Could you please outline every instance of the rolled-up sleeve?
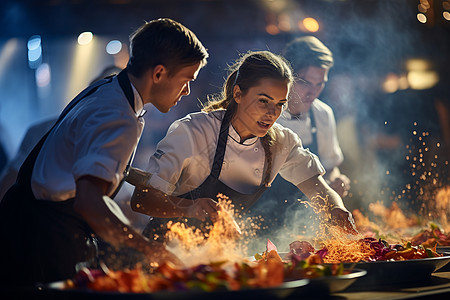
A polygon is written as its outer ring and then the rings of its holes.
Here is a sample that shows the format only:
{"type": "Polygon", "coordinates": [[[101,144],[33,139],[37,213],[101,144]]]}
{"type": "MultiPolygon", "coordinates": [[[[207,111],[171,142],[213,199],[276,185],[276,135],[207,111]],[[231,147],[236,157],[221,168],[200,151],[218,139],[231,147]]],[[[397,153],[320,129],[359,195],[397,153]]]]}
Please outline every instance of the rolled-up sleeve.
{"type": "Polygon", "coordinates": [[[75,180],[83,176],[90,175],[104,180],[111,183],[108,193],[113,192],[123,177],[123,173],[137,143],[140,137],[140,128],[136,126],[136,119],[129,115],[124,115],[119,112],[105,108],[96,112],[92,112],[91,116],[82,124],[78,124],[72,128],[77,131],[72,133],[76,135],[75,148],[76,157],[72,169],[72,173],[75,180]]]}
{"type": "Polygon", "coordinates": [[[179,182],[180,177],[184,167],[188,165],[193,155],[193,139],[190,130],[187,130],[186,125],[182,119],[173,123],[170,127],[166,136],[158,144],[155,153],[150,157],[147,171],[152,174],[152,175],[149,181],[149,185],[171,195],[179,182]]]}

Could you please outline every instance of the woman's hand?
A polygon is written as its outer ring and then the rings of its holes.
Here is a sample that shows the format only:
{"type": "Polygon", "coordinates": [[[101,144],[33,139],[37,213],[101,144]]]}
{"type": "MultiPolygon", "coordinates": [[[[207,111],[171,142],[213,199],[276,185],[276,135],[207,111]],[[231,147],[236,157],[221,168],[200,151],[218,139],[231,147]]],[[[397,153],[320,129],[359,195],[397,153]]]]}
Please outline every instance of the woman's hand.
{"type": "Polygon", "coordinates": [[[190,201],[194,204],[188,206],[186,210],[186,217],[191,218],[195,218],[204,221],[208,218],[214,222],[218,219],[218,215],[217,211],[221,208],[217,205],[217,201],[210,198],[198,198],[194,201],[190,201]]]}
{"type": "Polygon", "coordinates": [[[356,228],[354,220],[351,213],[348,211],[338,207],[336,207],[331,210],[331,221],[333,225],[336,225],[340,227],[347,233],[356,235],[359,234],[359,233],[356,228]]]}
{"type": "Polygon", "coordinates": [[[229,213],[225,210],[221,210],[221,209],[217,202],[210,198],[197,198],[194,202],[194,204],[189,207],[187,211],[187,217],[191,217],[199,219],[204,222],[207,217],[214,223],[219,220],[219,211],[223,214],[220,220],[228,223],[227,229],[231,229],[227,233],[231,238],[235,238],[239,237],[242,233],[240,228],[233,216],[229,215],[229,213]]]}

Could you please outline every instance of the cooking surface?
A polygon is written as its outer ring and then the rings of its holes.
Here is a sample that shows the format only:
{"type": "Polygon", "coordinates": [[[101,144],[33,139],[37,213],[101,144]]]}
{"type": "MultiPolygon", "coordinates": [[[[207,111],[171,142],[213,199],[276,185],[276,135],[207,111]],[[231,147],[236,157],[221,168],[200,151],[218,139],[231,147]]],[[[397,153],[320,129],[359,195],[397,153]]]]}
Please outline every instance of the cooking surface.
{"type": "MultiPolygon", "coordinates": [[[[431,299],[450,299],[450,272],[437,272],[432,274],[429,280],[399,285],[389,286],[389,285],[370,288],[363,290],[351,286],[344,292],[334,293],[328,296],[320,293],[320,299],[347,300],[409,299],[416,298],[422,299],[428,297],[431,299]]],[[[39,299],[43,299],[102,299],[154,299],[150,294],[136,295],[136,297],[125,297],[119,294],[113,294],[106,297],[93,293],[89,294],[51,293],[44,294],[44,292],[21,289],[12,291],[1,290],[0,295],[0,299],[21,299],[27,297],[32,300],[36,296],[46,296],[39,299]]],[[[255,293],[253,296],[251,293],[241,294],[242,297],[228,297],[232,294],[223,293],[220,297],[202,297],[196,299],[222,299],[226,300],[249,299],[255,299],[254,295],[261,299],[280,299],[273,295],[267,294],[260,298],[261,294],[255,293]]],[[[287,296],[285,300],[304,299],[318,299],[317,295],[304,294],[300,295],[293,294],[292,296],[287,296]]],[[[184,300],[182,296],[176,300],[184,300]]],[[[173,298],[167,297],[168,300],[173,298]]]]}

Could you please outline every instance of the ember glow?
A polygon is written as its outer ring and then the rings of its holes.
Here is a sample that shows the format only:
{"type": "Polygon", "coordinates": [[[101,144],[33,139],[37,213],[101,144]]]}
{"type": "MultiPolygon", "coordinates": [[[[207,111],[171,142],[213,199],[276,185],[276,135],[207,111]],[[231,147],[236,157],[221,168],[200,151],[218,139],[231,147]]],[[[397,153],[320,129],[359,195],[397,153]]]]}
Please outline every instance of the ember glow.
{"type": "MultiPolygon", "coordinates": [[[[234,206],[227,196],[220,194],[217,196],[220,209],[218,213],[218,218],[213,225],[208,226],[206,233],[197,228],[187,227],[183,224],[179,223],[169,223],[167,237],[169,241],[167,247],[172,252],[178,256],[183,261],[187,267],[219,261],[226,261],[229,263],[245,261],[245,247],[239,244],[238,240],[240,236],[236,230],[234,206]]],[[[244,224],[238,224],[243,229],[245,229],[244,224]]]]}
{"type": "Polygon", "coordinates": [[[450,222],[448,214],[449,214],[450,210],[450,186],[448,186],[440,189],[437,193],[435,199],[435,212],[441,212],[437,214],[437,217],[440,222],[442,227],[446,232],[450,232],[450,222]]]}

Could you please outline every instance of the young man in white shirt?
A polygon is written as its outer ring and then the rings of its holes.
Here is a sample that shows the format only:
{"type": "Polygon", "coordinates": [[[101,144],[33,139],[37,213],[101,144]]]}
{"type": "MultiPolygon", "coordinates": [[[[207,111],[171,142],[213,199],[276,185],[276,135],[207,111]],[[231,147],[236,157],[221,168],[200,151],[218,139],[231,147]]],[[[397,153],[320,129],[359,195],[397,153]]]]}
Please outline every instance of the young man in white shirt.
{"type": "Polygon", "coordinates": [[[31,285],[37,282],[50,282],[71,278],[77,271],[76,265],[82,262],[94,263],[96,259],[95,235],[113,245],[133,248],[143,253],[150,262],[174,261],[179,263],[178,259],[161,244],[144,237],[132,227],[115,202],[111,200],[122,181],[133,156],[144,126],[144,104],[151,103],[162,112],[166,112],[190,91],[190,82],[196,78],[199,71],[206,63],[208,53],[195,34],[178,22],[168,19],[160,19],[144,23],[130,38],[130,58],[127,68],[115,76],[96,82],[81,93],[68,105],[55,125],[31,153],[22,166],[16,184],[8,191],[0,205],[0,238],[5,241],[0,248],[0,260],[2,267],[0,285],[31,285]]]}
{"type": "Polygon", "coordinates": [[[344,158],[337,138],[335,117],[332,108],[318,98],[323,90],[328,80],[328,73],[334,62],[332,53],[318,38],[311,36],[305,36],[296,39],[287,44],[284,50],[284,56],[291,64],[298,78],[294,84],[291,92],[287,110],[283,112],[278,122],[298,134],[305,148],[318,155],[320,160],[327,172],[324,177],[332,188],[342,197],[346,196],[350,187],[350,181],[348,177],[340,172],[339,166],[344,158]]]}

